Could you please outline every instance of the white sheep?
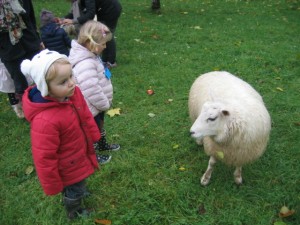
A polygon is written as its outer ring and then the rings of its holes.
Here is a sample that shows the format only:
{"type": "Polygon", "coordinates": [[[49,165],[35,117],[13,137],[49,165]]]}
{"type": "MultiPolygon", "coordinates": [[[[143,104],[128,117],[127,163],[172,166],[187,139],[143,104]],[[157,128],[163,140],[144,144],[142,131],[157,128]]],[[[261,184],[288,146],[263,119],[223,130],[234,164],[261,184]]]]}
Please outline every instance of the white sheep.
{"type": "Polygon", "coordinates": [[[189,97],[189,114],[193,124],[190,130],[191,136],[196,139],[197,144],[203,144],[205,153],[210,156],[208,167],[201,179],[201,184],[205,186],[209,183],[213,167],[217,160],[223,161],[227,165],[236,167],[234,173],[234,177],[236,184],[242,184],[242,166],[259,158],[264,152],[268,143],[271,126],[271,119],[269,114],[259,93],[254,90],[249,84],[237,77],[227,72],[219,71],[204,74],[198,77],[193,84],[190,90],[189,97]]]}

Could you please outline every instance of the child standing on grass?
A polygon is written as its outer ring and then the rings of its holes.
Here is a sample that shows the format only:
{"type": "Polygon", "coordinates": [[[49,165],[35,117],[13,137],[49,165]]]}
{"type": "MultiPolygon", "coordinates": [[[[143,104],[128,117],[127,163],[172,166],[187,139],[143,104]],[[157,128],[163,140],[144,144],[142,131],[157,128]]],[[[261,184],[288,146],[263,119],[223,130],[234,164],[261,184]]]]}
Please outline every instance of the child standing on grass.
{"type": "Polygon", "coordinates": [[[24,60],[21,65],[22,72],[27,76],[31,76],[37,86],[30,86],[25,92],[23,99],[23,108],[26,119],[30,122],[31,128],[31,139],[33,159],[37,173],[42,187],[46,195],[54,195],[62,192],[64,205],[69,219],[73,219],[81,214],[85,215],[89,212],[81,206],[82,200],[88,193],[85,184],[85,179],[89,177],[98,168],[98,164],[94,150],[93,143],[100,139],[100,134],[95,122],[78,87],[76,87],[73,77],[71,64],[69,62],[67,56],[46,49],[39,53],[31,60],[24,60]]]}
{"type": "Polygon", "coordinates": [[[104,66],[103,62],[99,56],[106,47],[106,42],[112,39],[112,34],[106,26],[99,22],[91,20],[87,22],[81,27],[77,41],[75,40],[72,41],[69,59],[73,67],[74,71],[76,71],[75,76],[75,80],[82,92],[89,108],[92,113],[101,133],[101,139],[96,146],[96,149],[100,151],[109,150],[116,151],[120,149],[120,145],[116,144],[108,144],[106,140],[106,133],[104,129],[104,119],[105,111],[111,107],[113,96],[113,88],[111,80],[111,74],[108,68],[104,66]]]}

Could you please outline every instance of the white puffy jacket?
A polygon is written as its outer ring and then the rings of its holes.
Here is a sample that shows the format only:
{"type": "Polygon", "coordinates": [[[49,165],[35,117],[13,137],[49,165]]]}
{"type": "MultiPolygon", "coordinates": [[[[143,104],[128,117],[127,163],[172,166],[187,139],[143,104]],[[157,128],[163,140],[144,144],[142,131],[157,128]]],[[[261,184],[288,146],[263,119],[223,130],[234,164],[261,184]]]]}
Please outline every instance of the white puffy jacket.
{"type": "Polygon", "coordinates": [[[113,96],[113,87],[110,79],[107,79],[104,72],[105,70],[100,58],[86,48],[79,44],[74,40],[72,40],[70,53],[69,60],[73,67],[74,77],[77,84],[81,90],[83,94],[89,108],[93,115],[96,116],[100,112],[108,110],[112,102],[113,96]]]}

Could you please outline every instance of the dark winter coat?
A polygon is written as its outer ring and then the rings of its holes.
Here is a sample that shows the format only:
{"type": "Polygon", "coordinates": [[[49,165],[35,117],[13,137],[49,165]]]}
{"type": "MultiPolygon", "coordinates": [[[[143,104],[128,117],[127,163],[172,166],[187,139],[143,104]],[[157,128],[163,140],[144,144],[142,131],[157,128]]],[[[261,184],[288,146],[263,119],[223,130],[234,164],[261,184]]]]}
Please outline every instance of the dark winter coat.
{"type": "Polygon", "coordinates": [[[95,0],[80,0],[79,7],[80,11],[80,15],[78,18],[74,18],[73,16],[73,12],[72,11],[68,14],[65,17],[65,18],[70,19],[77,19],[77,20],[80,25],[82,25],[89,20],[93,20],[96,14],[96,7],[95,0]]]}
{"type": "Polygon", "coordinates": [[[109,27],[115,27],[115,25],[111,25],[110,23],[116,23],[113,21],[117,21],[120,16],[122,9],[122,7],[119,1],[120,0],[96,0],[96,10],[97,20],[103,22],[109,27]]]}
{"type": "Polygon", "coordinates": [[[23,59],[23,57],[31,53],[35,54],[33,53],[39,52],[40,46],[41,41],[37,32],[36,23],[33,6],[31,0],[21,0],[22,6],[27,13],[21,14],[23,20],[27,28],[23,30],[23,36],[17,44],[13,45],[10,40],[8,32],[0,32],[0,58],[8,61],[12,61],[18,59],[23,59]]]}
{"type": "Polygon", "coordinates": [[[81,181],[91,175],[98,166],[93,143],[97,142],[100,138],[99,130],[88,108],[79,88],[76,87],[74,94],[68,101],[61,102],[49,97],[42,98],[39,91],[33,87],[29,87],[25,92],[23,99],[23,108],[26,119],[30,122],[31,128],[31,139],[33,159],[39,180],[44,191],[47,195],[52,195],[57,194],[62,191],[64,187],[81,181]]]}
{"type": "Polygon", "coordinates": [[[41,38],[44,44],[47,49],[59,52],[60,54],[69,55],[69,50],[71,47],[71,41],[69,37],[63,28],[62,28],[57,24],[53,22],[45,25],[40,29],[41,38]]]}

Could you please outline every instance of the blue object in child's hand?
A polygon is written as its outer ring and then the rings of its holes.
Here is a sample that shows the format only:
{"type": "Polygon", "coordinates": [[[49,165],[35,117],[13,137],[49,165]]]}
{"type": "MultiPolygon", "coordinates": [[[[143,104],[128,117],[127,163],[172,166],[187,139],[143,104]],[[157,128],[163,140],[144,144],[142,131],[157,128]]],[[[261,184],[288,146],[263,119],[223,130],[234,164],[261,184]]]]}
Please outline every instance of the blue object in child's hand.
{"type": "Polygon", "coordinates": [[[111,74],[110,70],[106,67],[105,68],[105,75],[107,79],[110,79],[111,78],[111,74]]]}

